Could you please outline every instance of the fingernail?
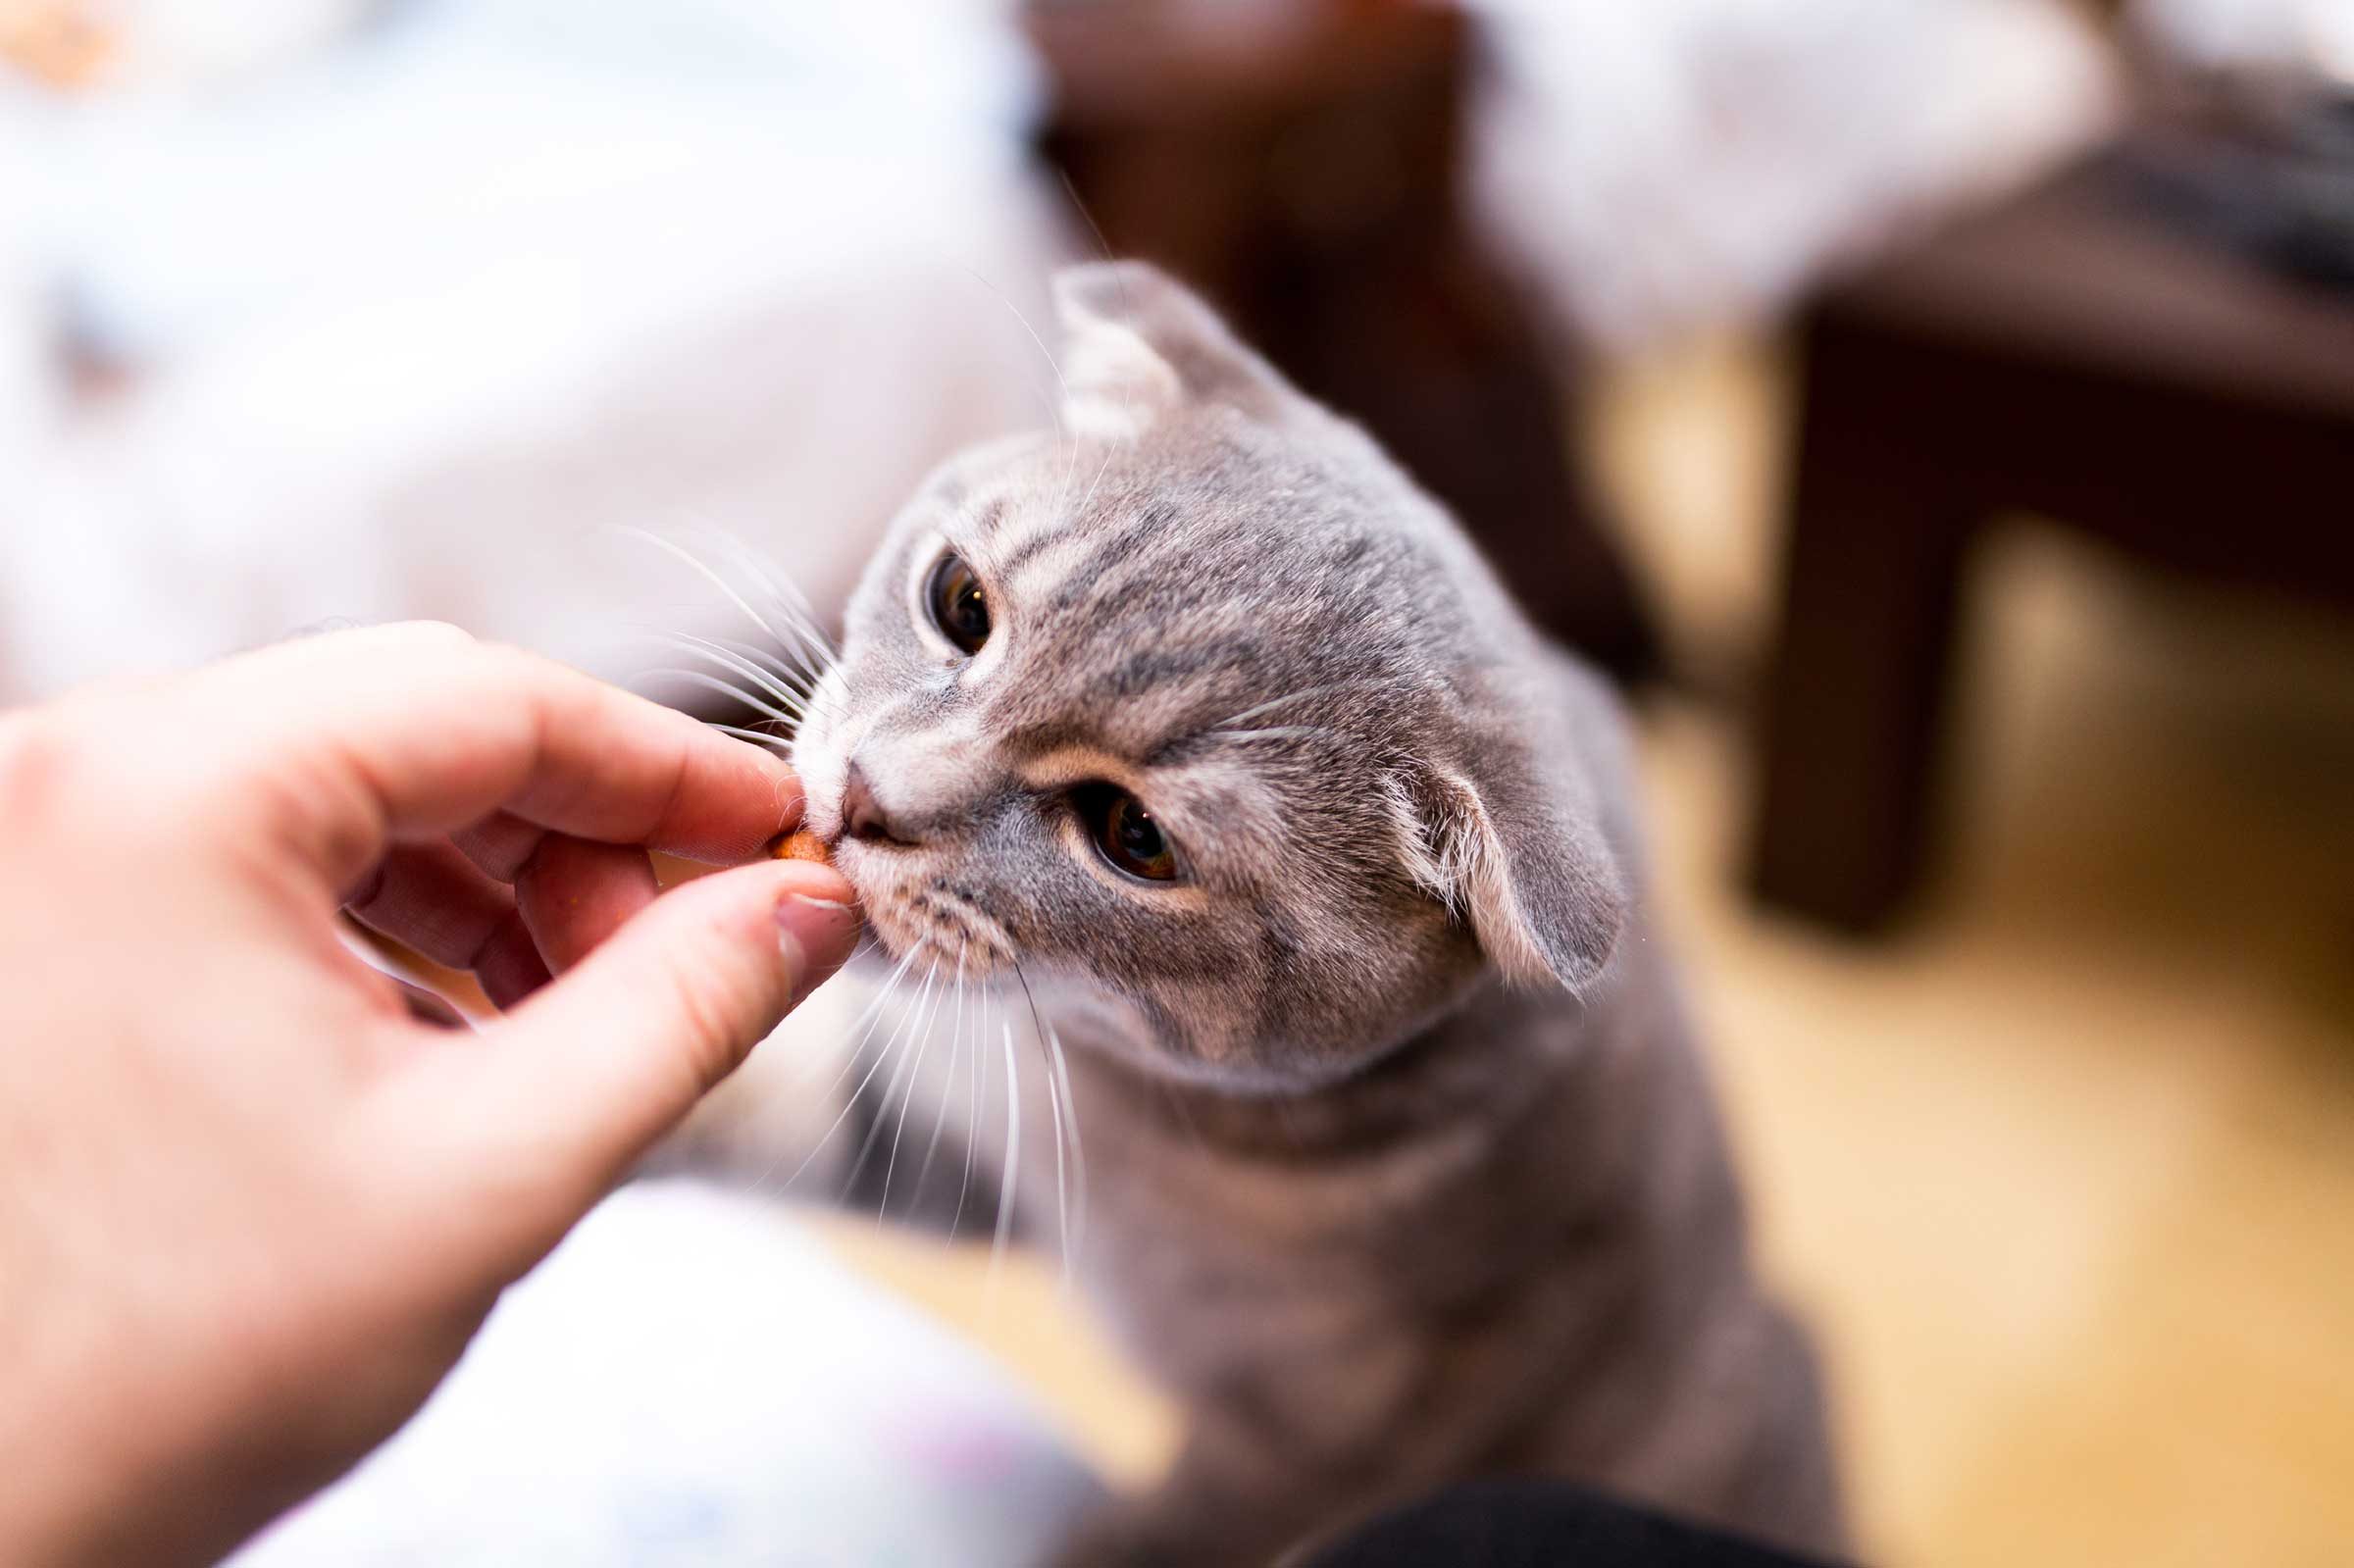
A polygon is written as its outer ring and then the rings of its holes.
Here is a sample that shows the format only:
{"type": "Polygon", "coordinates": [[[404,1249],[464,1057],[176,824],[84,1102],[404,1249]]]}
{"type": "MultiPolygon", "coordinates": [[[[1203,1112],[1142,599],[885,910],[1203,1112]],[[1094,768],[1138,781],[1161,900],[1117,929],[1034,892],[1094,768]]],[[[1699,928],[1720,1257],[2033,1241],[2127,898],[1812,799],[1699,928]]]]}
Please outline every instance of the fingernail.
{"type": "Polygon", "coordinates": [[[842,967],[855,941],[860,920],[854,908],[845,903],[790,891],[780,901],[776,910],[782,955],[797,977],[791,1006],[797,1008],[808,995],[842,967]]]}

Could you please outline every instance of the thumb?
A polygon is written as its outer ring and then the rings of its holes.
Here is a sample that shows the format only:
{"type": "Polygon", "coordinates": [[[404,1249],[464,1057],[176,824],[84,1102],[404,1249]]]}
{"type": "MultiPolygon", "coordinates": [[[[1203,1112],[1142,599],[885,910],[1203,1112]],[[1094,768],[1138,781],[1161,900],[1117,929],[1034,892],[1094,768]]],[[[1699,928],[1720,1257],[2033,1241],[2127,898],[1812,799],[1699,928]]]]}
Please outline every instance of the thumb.
{"type": "Polygon", "coordinates": [[[477,1085],[478,1102],[508,1129],[500,1141],[524,1144],[565,1185],[580,1180],[583,1210],[737,1066],[799,1000],[842,966],[860,930],[851,887],[826,866],[786,860],[697,878],[659,896],[566,973],[485,1033],[478,1064],[492,1082],[477,1085]]]}

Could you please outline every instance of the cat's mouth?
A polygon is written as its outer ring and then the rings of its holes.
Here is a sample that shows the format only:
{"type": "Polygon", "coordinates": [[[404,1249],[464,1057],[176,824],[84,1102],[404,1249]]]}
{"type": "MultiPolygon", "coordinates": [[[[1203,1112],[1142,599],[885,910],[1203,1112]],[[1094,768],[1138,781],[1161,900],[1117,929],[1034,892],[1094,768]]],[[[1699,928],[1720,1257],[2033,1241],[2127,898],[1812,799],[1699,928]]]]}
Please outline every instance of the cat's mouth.
{"type": "Polygon", "coordinates": [[[835,862],[858,894],[867,924],[894,960],[920,953],[914,965],[922,969],[927,957],[975,981],[1014,968],[1015,947],[1003,925],[981,906],[970,890],[923,868],[920,857],[903,848],[886,848],[845,836],[833,845],[835,862]]]}
{"type": "MultiPolygon", "coordinates": [[[[796,738],[791,760],[804,784],[804,827],[826,840],[834,864],[850,883],[860,901],[868,928],[895,961],[913,957],[911,969],[921,973],[931,962],[977,980],[1014,969],[1017,949],[1007,929],[982,905],[979,889],[945,873],[943,853],[931,847],[866,837],[849,831],[850,751],[864,728],[853,721],[844,733],[838,695],[796,738]]],[[[826,677],[829,683],[839,681],[839,666],[826,677]]]]}

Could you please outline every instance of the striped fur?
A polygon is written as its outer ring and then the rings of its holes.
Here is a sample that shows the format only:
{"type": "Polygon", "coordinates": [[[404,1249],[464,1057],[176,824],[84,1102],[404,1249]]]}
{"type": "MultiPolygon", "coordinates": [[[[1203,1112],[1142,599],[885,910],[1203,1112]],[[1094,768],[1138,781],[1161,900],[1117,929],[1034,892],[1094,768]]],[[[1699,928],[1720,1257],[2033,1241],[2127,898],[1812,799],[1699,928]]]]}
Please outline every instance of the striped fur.
{"type": "MultiPolygon", "coordinates": [[[[1069,1552],[1074,1563],[1238,1563],[1400,1494],[1484,1470],[1545,1470],[1581,1477],[1805,1547],[1838,1541],[1830,1469],[1808,1347],[1751,1277],[1736,1190],[1663,954],[1644,910],[1618,718],[1593,679],[1537,638],[1449,519],[1356,430],[1298,396],[1184,290],[1145,267],[1084,268],[1060,280],[1070,387],[1061,431],[999,442],[947,464],[895,522],[849,610],[844,656],[822,681],[794,748],[811,806],[890,953],[951,960],[965,979],[1019,977],[1070,1050],[1070,1093],[1087,1150],[1093,1217],[1077,1266],[1092,1298],[1192,1413],[1191,1440],[1165,1491],[1112,1509],[1069,1552]],[[1134,791],[1178,845],[1184,880],[1148,885],[1109,868],[1075,822],[1068,791],[1096,780],[1134,791]],[[979,574],[995,627],[969,660],[932,629],[922,597],[934,564],[951,547],[979,574]],[[901,842],[843,838],[845,778],[854,761],[901,842]]],[[[1007,1155],[980,1066],[920,1005],[899,1039],[947,1039],[903,1077],[916,1127],[967,1135],[984,1172],[1007,1155]]],[[[1023,1229],[1051,1236],[1049,1138],[1029,1138],[1018,1170],[1023,1229]]]]}

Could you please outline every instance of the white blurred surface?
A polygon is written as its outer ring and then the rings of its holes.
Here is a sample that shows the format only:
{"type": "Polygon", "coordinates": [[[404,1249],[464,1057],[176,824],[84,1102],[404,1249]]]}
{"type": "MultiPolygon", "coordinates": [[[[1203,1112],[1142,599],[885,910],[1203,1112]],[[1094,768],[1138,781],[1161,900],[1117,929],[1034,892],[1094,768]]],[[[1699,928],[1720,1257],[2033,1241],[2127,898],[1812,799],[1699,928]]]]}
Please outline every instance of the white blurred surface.
{"type": "Polygon", "coordinates": [[[2354,0],[2136,0],[2131,15],[2143,33],[2167,52],[2189,64],[2210,69],[2317,68],[2343,82],[2354,85],[2354,0]]]}
{"type": "MultiPolygon", "coordinates": [[[[1083,251],[1025,154],[1040,85],[997,0],[879,0],[842,8],[746,0],[410,0],[355,27],[353,0],[122,0],[131,30],[122,87],[81,100],[0,94],[0,702],[128,668],[190,662],[324,622],[436,615],[622,679],[655,662],[633,630],[743,631],[691,574],[616,536],[613,526],[731,532],[792,574],[823,609],[844,594],[878,527],[937,459],[971,440],[1043,422],[1049,368],[1016,312],[1045,324],[1044,276],[1083,251]],[[108,373],[104,397],[69,397],[54,361],[61,344],[108,373]]],[[[2104,126],[2113,98],[2104,57],[2052,0],[1648,0],[1640,7],[1476,0],[1493,26],[1499,83],[1483,97],[1475,173],[1485,220],[1589,337],[1626,346],[1776,312],[1820,272],[1922,217],[2028,175],[2104,126]]]]}
{"type": "Polygon", "coordinates": [[[1573,4],[1551,0],[1473,0],[1493,24],[1500,86],[1485,99],[1476,143],[1480,210],[1566,315],[1594,339],[1624,348],[1769,317],[1828,269],[1929,218],[2021,180],[2101,133],[2118,109],[2111,65],[2094,35],[2055,0],[1645,0],[1640,4],[1573,4]]]}
{"type": "Polygon", "coordinates": [[[1036,87],[988,5],[947,0],[812,9],[704,0],[670,7],[486,0],[411,8],[391,24],[234,84],[175,82],[82,101],[0,100],[0,701],[126,668],[193,661],[327,620],[437,615],[620,678],[646,662],[632,624],[704,631],[719,611],[690,577],[614,538],[612,527],[719,529],[770,555],[823,604],[845,590],[875,531],[933,462],[969,440],[1042,421],[1043,361],[1012,308],[1037,316],[1063,238],[1024,153],[1036,87]],[[67,400],[47,358],[60,337],[125,376],[125,388],[95,402],[67,400]]]}
{"type": "Polygon", "coordinates": [[[452,1377],[413,1422],[341,1483],[306,1504],[230,1560],[234,1568],[646,1568],[646,1564],[713,1568],[1019,1568],[1036,1560],[1100,1491],[1012,1378],[941,1327],[846,1267],[773,1203],[686,1183],[640,1183],[610,1197],[540,1268],[507,1293],[452,1377]]]}

